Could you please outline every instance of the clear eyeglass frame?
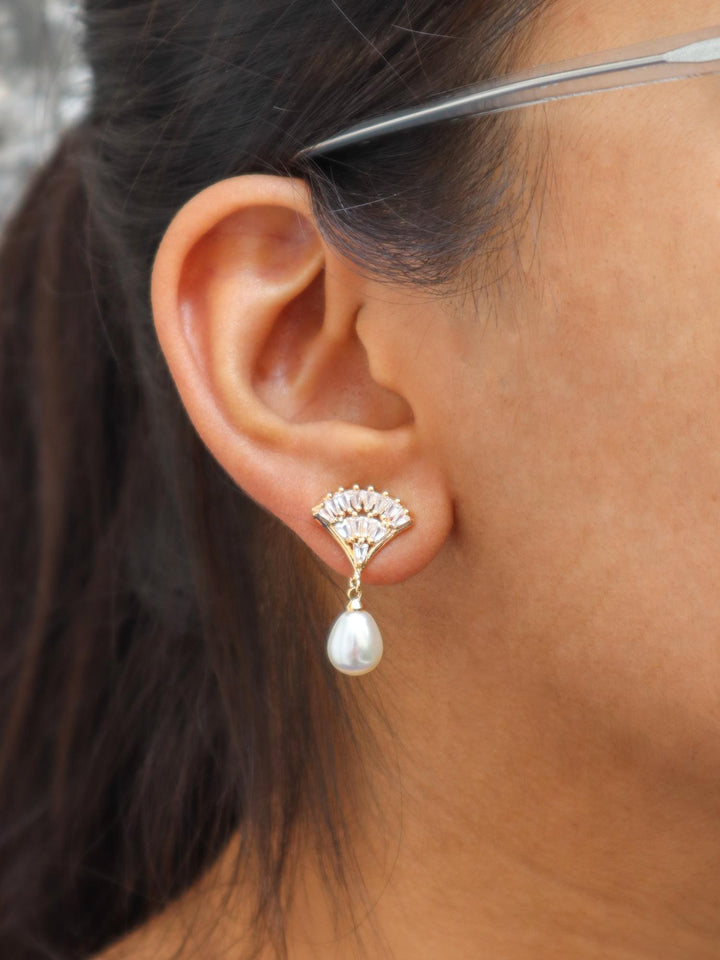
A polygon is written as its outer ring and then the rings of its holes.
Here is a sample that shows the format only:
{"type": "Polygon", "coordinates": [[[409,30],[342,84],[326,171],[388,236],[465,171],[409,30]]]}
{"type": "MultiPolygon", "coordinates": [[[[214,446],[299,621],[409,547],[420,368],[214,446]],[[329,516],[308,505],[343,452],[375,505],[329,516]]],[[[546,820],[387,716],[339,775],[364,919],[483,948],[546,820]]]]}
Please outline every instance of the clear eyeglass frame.
{"type": "Polygon", "coordinates": [[[301,150],[295,156],[296,160],[323,155],[380,137],[448,120],[481,116],[563,98],[622,88],[720,73],[720,24],[688,33],[653,40],[544,65],[487,80],[417,106],[371,118],[301,150]]]}

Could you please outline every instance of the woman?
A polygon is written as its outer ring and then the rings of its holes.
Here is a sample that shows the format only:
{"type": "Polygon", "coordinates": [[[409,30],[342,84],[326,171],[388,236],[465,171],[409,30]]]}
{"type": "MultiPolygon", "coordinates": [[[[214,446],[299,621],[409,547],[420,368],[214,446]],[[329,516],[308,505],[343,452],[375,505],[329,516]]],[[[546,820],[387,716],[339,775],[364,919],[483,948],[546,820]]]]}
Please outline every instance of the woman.
{"type": "Polygon", "coordinates": [[[256,4],[163,0],[87,0],[83,15],[95,88],[86,120],[66,135],[17,208],[0,258],[2,566],[0,954],[3,958],[429,958],[717,958],[720,954],[720,609],[720,511],[719,140],[718,76],[642,86],[375,137],[334,152],[301,151],[359,122],[507,72],[712,26],[720,17],[717,0],[477,0],[302,0],[256,4]],[[313,513],[329,492],[354,486],[390,491],[413,520],[367,562],[349,596],[373,616],[384,641],[364,677],[345,677],[325,655],[327,630],[344,608],[349,556],[313,513]]]}

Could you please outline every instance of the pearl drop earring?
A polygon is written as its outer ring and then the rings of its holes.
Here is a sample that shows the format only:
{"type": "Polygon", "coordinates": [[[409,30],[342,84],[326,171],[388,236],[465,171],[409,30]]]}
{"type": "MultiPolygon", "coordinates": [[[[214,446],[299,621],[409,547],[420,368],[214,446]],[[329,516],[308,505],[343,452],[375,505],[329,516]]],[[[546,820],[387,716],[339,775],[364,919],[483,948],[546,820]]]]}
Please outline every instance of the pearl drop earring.
{"type": "Polygon", "coordinates": [[[327,654],[334,667],[344,674],[356,676],[370,672],[378,665],[383,653],[383,640],[373,616],[362,607],[361,573],[376,553],[398,534],[412,525],[413,519],[399,500],[391,498],[386,490],[379,494],[371,485],[364,489],[355,484],[349,491],[341,487],[333,494],[329,493],[312,511],[313,517],[321,523],[341,546],[353,566],[353,575],[349,580],[348,603],[345,611],[338,616],[331,628],[327,643],[327,654]]]}

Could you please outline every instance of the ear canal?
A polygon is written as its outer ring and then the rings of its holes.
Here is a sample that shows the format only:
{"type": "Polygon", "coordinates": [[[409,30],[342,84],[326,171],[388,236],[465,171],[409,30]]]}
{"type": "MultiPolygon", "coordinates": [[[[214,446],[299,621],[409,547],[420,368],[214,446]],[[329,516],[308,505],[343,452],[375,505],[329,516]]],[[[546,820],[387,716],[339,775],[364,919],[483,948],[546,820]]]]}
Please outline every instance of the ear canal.
{"type": "Polygon", "coordinates": [[[395,392],[376,382],[370,370],[365,348],[357,336],[352,322],[346,323],[343,337],[327,329],[324,293],[325,276],[321,274],[279,314],[257,360],[253,376],[253,388],[266,406],[285,419],[301,422],[335,419],[380,430],[389,430],[412,422],[412,412],[407,402],[395,392]]]}

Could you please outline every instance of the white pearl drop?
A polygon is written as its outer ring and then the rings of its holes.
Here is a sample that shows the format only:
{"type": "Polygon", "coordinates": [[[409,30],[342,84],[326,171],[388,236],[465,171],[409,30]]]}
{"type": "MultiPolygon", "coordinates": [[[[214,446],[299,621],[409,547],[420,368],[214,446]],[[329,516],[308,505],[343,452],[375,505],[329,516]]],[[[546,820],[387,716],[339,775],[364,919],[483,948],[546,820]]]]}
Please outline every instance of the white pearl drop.
{"type": "Polygon", "coordinates": [[[344,674],[356,676],[371,672],[378,664],[383,654],[383,642],[378,626],[371,614],[364,610],[345,611],[337,617],[330,631],[327,643],[327,654],[334,667],[344,674]]]}

